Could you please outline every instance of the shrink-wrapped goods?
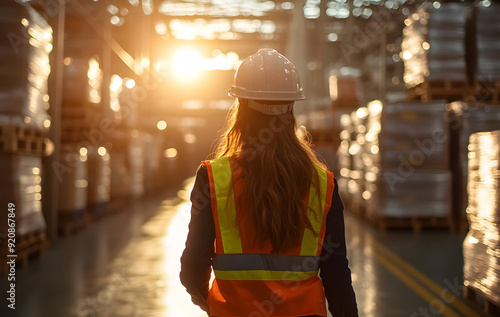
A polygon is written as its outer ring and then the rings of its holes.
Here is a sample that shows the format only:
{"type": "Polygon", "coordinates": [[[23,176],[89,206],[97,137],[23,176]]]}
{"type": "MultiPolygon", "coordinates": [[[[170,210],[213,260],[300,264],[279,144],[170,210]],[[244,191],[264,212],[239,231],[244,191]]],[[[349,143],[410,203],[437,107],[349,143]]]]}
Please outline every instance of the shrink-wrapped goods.
{"type": "Polygon", "coordinates": [[[476,133],[470,136],[468,175],[468,200],[467,215],[470,225],[470,229],[463,243],[464,265],[464,285],[483,294],[489,301],[498,305],[500,301],[500,232],[499,228],[500,222],[500,129],[499,131],[476,133]]]}
{"type": "Polygon", "coordinates": [[[32,7],[13,2],[0,4],[0,28],[5,35],[0,40],[0,114],[0,123],[13,123],[22,126],[29,126],[45,131],[50,125],[50,118],[47,112],[49,106],[48,85],[48,77],[50,72],[49,55],[52,49],[52,28],[32,7]]]}
{"type": "Polygon", "coordinates": [[[466,34],[467,6],[462,3],[443,3],[437,8],[429,3],[419,6],[414,13],[406,17],[402,45],[402,57],[404,61],[404,80],[407,87],[414,87],[426,81],[450,81],[467,83],[468,79],[467,74],[466,34]]]}
{"type": "Polygon", "coordinates": [[[429,103],[411,102],[383,105],[379,102],[372,102],[369,106],[367,141],[367,152],[370,156],[365,160],[366,166],[365,179],[367,191],[363,195],[369,205],[368,210],[378,216],[407,218],[418,217],[433,217],[444,218],[448,217],[451,211],[451,174],[449,170],[448,129],[448,122],[445,101],[436,101],[429,103]]]}
{"type": "Polygon", "coordinates": [[[497,105],[481,105],[469,106],[462,102],[454,102],[447,105],[450,116],[450,128],[452,141],[451,146],[451,164],[454,180],[454,211],[463,223],[465,220],[465,213],[468,202],[467,193],[468,171],[468,154],[469,138],[473,133],[495,131],[500,127],[500,107],[497,105]]]}
{"type": "Polygon", "coordinates": [[[76,152],[77,151],[60,152],[60,158],[58,176],[60,181],[59,188],[59,215],[63,216],[83,213],[87,206],[88,184],[87,157],[87,149],[76,152]]]}
{"type": "MultiPolygon", "coordinates": [[[[40,156],[19,154],[4,153],[0,155],[0,174],[4,176],[0,179],[0,188],[2,188],[2,192],[0,196],[0,201],[6,209],[9,203],[15,204],[15,212],[16,234],[21,236],[35,232],[43,232],[46,228],[44,217],[42,211],[41,194],[42,161],[40,156]]],[[[7,218],[6,216],[1,221],[0,232],[0,236],[7,237],[7,218]]]]}
{"type": "Polygon", "coordinates": [[[110,199],[110,177],[111,173],[110,164],[110,157],[105,147],[100,147],[89,150],[88,157],[88,206],[98,206],[99,204],[108,203],[110,199]]]}
{"type": "Polygon", "coordinates": [[[477,60],[476,79],[481,82],[498,81],[500,80],[500,65],[498,62],[498,56],[500,56],[500,19],[498,18],[500,15],[500,6],[497,2],[488,7],[479,6],[477,14],[477,33],[476,37],[477,45],[477,60]]]}
{"type": "Polygon", "coordinates": [[[342,184],[346,187],[345,191],[350,194],[350,199],[360,198],[360,204],[364,204],[368,218],[447,218],[451,215],[451,195],[452,177],[449,167],[449,133],[448,128],[449,120],[445,101],[437,101],[428,103],[408,102],[383,105],[379,100],[368,103],[367,108],[360,108],[354,113],[358,119],[348,118],[350,126],[344,129],[353,133],[343,132],[340,134],[350,141],[344,140],[339,150],[340,155],[339,160],[351,164],[349,170],[346,163],[341,170],[341,175],[344,179],[342,184]]]}

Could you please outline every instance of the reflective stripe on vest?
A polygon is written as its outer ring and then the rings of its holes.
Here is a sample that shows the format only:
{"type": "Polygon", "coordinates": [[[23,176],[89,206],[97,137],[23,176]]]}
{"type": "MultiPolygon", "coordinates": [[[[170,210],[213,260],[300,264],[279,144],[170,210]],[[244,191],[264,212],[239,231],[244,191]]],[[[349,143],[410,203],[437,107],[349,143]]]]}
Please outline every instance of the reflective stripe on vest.
{"type": "MultiPolygon", "coordinates": [[[[322,168],[316,167],[319,178],[319,185],[321,201],[319,201],[317,189],[311,182],[308,204],[315,212],[308,211],[308,217],[315,232],[305,228],[299,255],[268,254],[243,254],[241,239],[237,226],[236,207],[232,180],[231,164],[227,156],[205,163],[209,169],[209,176],[215,199],[211,206],[216,208],[214,212],[214,221],[218,222],[218,232],[223,250],[217,250],[214,259],[214,272],[217,279],[226,280],[305,280],[317,275],[319,266],[319,259],[324,231],[324,223],[326,216],[325,204],[327,199],[328,175],[322,168]]],[[[330,186],[333,186],[333,177],[330,186]]]]}
{"type": "Polygon", "coordinates": [[[219,279],[238,280],[303,280],[315,276],[319,268],[319,256],[302,256],[271,254],[215,254],[214,261],[215,274],[219,279]]]}
{"type": "Polygon", "coordinates": [[[312,181],[309,192],[309,207],[314,210],[318,213],[316,217],[309,212],[308,216],[312,226],[316,235],[310,230],[305,230],[302,243],[301,250],[301,255],[317,255],[318,243],[319,235],[323,222],[323,216],[326,196],[327,182],[327,173],[322,169],[316,166],[317,173],[319,177],[319,187],[321,191],[321,204],[322,205],[318,206],[318,195],[315,185],[314,187],[312,181]]]}
{"type": "Polygon", "coordinates": [[[217,205],[217,212],[219,224],[221,232],[222,244],[224,249],[224,253],[241,253],[242,251],[241,241],[239,233],[235,226],[236,220],[236,210],[235,205],[234,190],[232,190],[232,175],[229,160],[226,156],[210,162],[211,166],[216,197],[217,205]]]}

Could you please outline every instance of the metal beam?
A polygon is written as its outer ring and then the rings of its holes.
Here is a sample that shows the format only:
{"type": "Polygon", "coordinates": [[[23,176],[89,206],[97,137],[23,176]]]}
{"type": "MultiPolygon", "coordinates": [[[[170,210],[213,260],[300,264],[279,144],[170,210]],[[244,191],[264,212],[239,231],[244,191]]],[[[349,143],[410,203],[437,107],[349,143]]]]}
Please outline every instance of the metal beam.
{"type": "Polygon", "coordinates": [[[62,94],[63,77],[64,43],[65,5],[65,1],[58,1],[58,7],[57,14],[50,19],[50,24],[53,28],[53,48],[51,59],[51,73],[49,79],[49,85],[50,107],[48,112],[52,119],[51,123],[51,127],[48,133],[48,137],[54,144],[54,152],[49,156],[43,158],[42,208],[47,227],[46,235],[49,241],[53,244],[57,239],[57,230],[59,191],[60,181],[57,168],[59,161],[59,157],[61,134],[61,116],[62,94]]]}

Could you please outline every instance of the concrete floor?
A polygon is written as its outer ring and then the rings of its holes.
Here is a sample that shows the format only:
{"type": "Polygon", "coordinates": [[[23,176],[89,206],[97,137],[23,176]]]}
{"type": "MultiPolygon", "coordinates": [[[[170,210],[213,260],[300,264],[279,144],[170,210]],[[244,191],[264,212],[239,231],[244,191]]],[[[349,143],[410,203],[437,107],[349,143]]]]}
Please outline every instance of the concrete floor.
{"type": "MultiPolygon", "coordinates": [[[[94,316],[99,317],[154,316],[173,317],[201,317],[206,315],[191,303],[189,297],[179,282],[179,259],[183,249],[189,221],[190,205],[188,200],[191,184],[188,180],[182,189],[128,204],[121,212],[110,215],[72,236],[59,240],[47,250],[42,258],[17,271],[16,296],[16,310],[7,309],[7,304],[0,306],[0,316],[47,317],[94,316]]],[[[365,317],[436,316],[482,316],[476,305],[470,306],[462,301],[462,256],[461,245],[465,235],[438,231],[417,233],[401,231],[381,233],[346,212],[346,229],[348,253],[360,315],[365,317]]]]}

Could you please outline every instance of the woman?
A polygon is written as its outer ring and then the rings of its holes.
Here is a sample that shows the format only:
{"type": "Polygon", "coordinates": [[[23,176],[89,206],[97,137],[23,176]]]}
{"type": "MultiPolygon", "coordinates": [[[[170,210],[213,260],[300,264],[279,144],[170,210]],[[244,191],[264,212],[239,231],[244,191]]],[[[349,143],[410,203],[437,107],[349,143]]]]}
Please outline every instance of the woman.
{"type": "Polygon", "coordinates": [[[235,81],[229,93],[239,99],[228,115],[228,126],[219,143],[215,160],[203,162],[198,170],[194,187],[191,195],[192,213],[186,247],[181,259],[181,281],[196,303],[211,316],[250,316],[326,316],[326,296],[332,316],[357,316],[357,307],[347,260],[344,232],[343,207],[333,175],[317,160],[308,143],[297,136],[293,107],[294,101],[304,99],[298,76],[293,64],[275,50],[263,49],[243,61],[235,76],[235,81]],[[208,289],[212,266],[216,278],[208,289]]]}

